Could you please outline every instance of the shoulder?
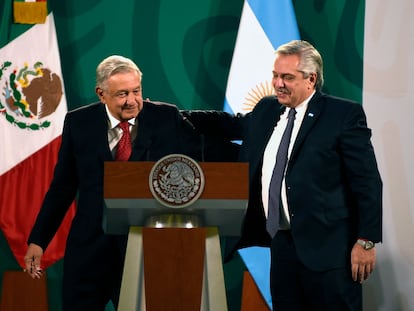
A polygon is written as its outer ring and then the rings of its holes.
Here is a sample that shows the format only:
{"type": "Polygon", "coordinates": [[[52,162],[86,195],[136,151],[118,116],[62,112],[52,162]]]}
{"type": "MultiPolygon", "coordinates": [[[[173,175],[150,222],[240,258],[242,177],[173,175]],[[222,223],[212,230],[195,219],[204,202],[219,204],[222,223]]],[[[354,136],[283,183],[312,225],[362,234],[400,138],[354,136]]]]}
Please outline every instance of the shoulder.
{"type": "Polygon", "coordinates": [[[176,105],[164,102],[158,101],[153,101],[145,100],[143,104],[143,108],[144,110],[153,111],[163,111],[178,112],[178,109],[176,105]]]}
{"type": "Polygon", "coordinates": [[[320,112],[320,116],[325,120],[329,120],[329,122],[337,122],[338,124],[342,124],[346,127],[354,127],[355,125],[360,126],[367,127],[366,115],[364,110],[362,104],[352,100],[340,97],[329,95],[323,94],[319,94],[320,96],[314,100],[312,99],[309,104],[308,111],[315,110],[316,114],[320,112]]]}
{"type": "Polygon", "coordinates": [[[68,112],[69,115],[79,115],[93,113],[102,110],[103,112],[104,108],[104,104],[103,104],[100,102],[97,102],[93,103],[76,108],[69,111],[68,112]]]}
{"type": "Polygon", "coordinates": [[[280,114],[280,112],[283,107],[278,101],[276,96],[272,95],[273,96],[266,96],[264,97],[256,104],[251,112],[247,114],[248,119],[258,116],[256,117],[260,118],[262,117],[267,118],[273,118],[280,114]]]}
{"type": "Polygon", "coordinates": [[[330,95],[319,92],[317,92],[314,96],[309,103],[309,107],[319,109],[325,111],[329,114],[338,114],[344,116],[351,112],[363,113],[363,108],[361,104],[355,101],[346,98],[335,96],[330,95]]]}
{"type": "Polygon", "coordinates": [[[139,113],[137,119],[141,125],[146,124],[151,127],[156,128],[174,126],[179,118],[180,114],[176,106],[168,103],[162,102],[153,101],[145,100],[143,103],[143,109],[139,113]]]}
{"type": "Polygon", "coordinates": [[[79,107],[69,111],[66,116],[66,120],[71,120],[74,122],[86,122],[90,123],[92,119],[93,120],[101,119],[101,115],[106,115],[104,103],[103,105],[101,102],[96,102],[94,103],[79,107]]]}
{"type": "Polygon", "coordinates": [[[262,108],[263,109],[265,107],[277,105],[280,105],[278,101],[276,96],[272,95],[268,95],[270,96],[266,96],[260,99],[260,101],[255,105],[254,109],[262,108]]]}
{"type": "Polygon", "coordinates": [[[331,105],[333,105],[341,107],[352,107],[355,105],[361,106],[358,102],[345,98],[326,94],[324,93],[320,93],[320,92],[315,94],[315,97],[314,95],[316,101],[322,101],[331,105]]]}
{"type": "Polygon", "coordinates": [[[79,107],[76,108],[69,111],[69,113],[75,113],[73,114],[82,113],[88,111],[96,110],[101,109],[103,108],[103,104],[100,102],[95,102],[93,103],[79,107]]]}
{"type": "Polygon", "coordinates": [[[174,122],[178,119],[180,115],[179,111],[175,105],[163,102],[155,101],[150,101],[146,100],[143,104],[143,109],[138,115],[139,120],[147,122],[174,122]]]}

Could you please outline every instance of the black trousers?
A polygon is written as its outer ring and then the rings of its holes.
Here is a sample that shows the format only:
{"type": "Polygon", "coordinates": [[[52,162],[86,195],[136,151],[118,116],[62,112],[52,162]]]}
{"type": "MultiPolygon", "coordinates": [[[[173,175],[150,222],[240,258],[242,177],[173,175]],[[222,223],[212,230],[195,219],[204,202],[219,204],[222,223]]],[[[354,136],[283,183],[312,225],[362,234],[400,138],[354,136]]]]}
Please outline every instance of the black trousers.
{"type": "Polygon", "coordinates": [[[308,311],[312,310],[323,311],[340,311],[345,310],[362,311],[362,288],[361,284],[352,280],[350,267],[325,271],[313,271],[309,269],[299,261],[296,251],[295,245],[289,230],[280,230],[272,240],[271,249],[271,270],[270,281],[273,309],[279,311],[308,311]]]}
{"type": "Polygon", "coordinates": [[[106,235],[100,234],[94,239],[87,239],[79,241],[75,250],[66,253],[64,260],[64,272],[62,288],[62,311],[104,311],[108,302],[111,300],[116,310],[118,304],[121,284],[127,239],[127,235],[106,235]]]}

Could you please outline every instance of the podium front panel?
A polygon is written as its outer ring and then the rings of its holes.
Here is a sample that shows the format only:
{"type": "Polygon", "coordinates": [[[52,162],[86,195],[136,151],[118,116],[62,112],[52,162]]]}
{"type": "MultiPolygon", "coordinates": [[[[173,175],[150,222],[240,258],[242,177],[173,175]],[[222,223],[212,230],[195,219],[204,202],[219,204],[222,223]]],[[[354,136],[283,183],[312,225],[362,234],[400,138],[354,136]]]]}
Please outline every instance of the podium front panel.
{"type": "Polygon", "coordinates": [[[158,216],[172,215],[186,217],[194,216],[200,221],[199,226],[210,227],[217,227],[221,236],[239,236],[241,227],[247,205],[248,195],[248,163],[222,162],[205,162],[199,163],[205,176],[205,185],[204,190],[196,202],[184,208],[170,208],[163,205],[153,197],[149,188],[149,175],[155,162],[105,162],[104,196],[106,207],[104,225],[105,232],[111,234],[128,234],[130,226],[148,226],[148,220],[158,216]]]}

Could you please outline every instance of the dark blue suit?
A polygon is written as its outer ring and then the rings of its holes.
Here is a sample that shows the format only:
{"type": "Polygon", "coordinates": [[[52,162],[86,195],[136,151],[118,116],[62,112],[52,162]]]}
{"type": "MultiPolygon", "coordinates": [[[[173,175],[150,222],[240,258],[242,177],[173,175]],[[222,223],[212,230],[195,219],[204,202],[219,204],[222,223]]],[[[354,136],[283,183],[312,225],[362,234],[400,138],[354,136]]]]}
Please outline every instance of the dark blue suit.
{"type": "MultiPolygon", "coordinates": [[[[305,278],[311,285],[313,275],[328,271],[341,271],[333,277],[338,279],[340,291],[345,292],[346,304],[361,305],[360,286],[351,280],[351,250],[358,237],[377,242],[382,240],[382,185],[371,141],[371,131],[367,126],[365,114],[361,105],[347,100],[316,92],[309,102],[305,115],[293,146],[287,166],[285,179],[291,227],[282,243],[276,243],[276,238],[272,240],[266,230],[266,218],[263,207],[261,182],[264,151],[276,125],[285,109],[274,96],[265,97],[257,104],[252,112],[245,115],[233,117],[222,112],[193,112],[187,116],[199,131],[227,136],[234,139],[243,139],[241,161],[249,162],[249,200],[240,238],[235,248],[258,245],[263,246],[271,246],[272,256],[272,268],[278,269],[280,261],[276,264],[274,260],[286,260],[280,252],[274,252],[286,247],[293,251],[288,256],[288,261],[299,262],[298,267],[303,267],[305,278]]],[[[285,271],[271,272],[272,283],[275,275],[281,275],[285,271]]],[[[296,280],[288,275],[284,280],[295,284],[296,280]]],[[[327,295],[331,294],[329,286],[324,286],[327,295]]],[[[289,288],[290,284],[285,283],[282,287],[289,288]]],[[[334,304],[341,299],[333,298],[334,304]]],[[[338,303],[334,308],[341,308],[338,303]]]]}
{"type": "MultiPolygon", "coordinates": [[[[382,238],[382,185],[370,139],[371,131],[367,126],[364,112],[361,105],[317,92],[310,101],[291,153],[286,172],[286,182],[287,196],[291,221],[291,231],[300,260],[310,269],[318,271],[340,267],[349,266],[351,249],[358,237],[362,237],[378,243],[382,238]]],[[[250,198],[240,246],[255,245],[270,245],[270,238],[266,231],[261,194],[261,174],[263,154],[274,127],[284,109],[277,101],[276,97],[267,97],[258,103],[254,110],[247,117],[247,129],[244,141],[245,160],[250,162],[250,198]]]]}

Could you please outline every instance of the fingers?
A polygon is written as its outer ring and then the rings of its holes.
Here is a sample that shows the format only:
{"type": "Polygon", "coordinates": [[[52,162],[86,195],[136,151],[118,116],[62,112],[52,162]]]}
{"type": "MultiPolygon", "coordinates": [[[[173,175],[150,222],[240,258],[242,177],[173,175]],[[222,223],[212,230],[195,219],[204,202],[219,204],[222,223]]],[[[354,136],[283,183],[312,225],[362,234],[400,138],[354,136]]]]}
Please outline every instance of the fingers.
{"type": "Polygon", "coordinates": [[[358,278],[357,282],[358,281],[361,283],[369,276],[365,274],[367,274],[367,270],[364,265],[360,265],[359,267],[358,274],[358,278]]]}
{"type": "Polygon", "coordinates": [[[367,280],[369,276],[370,276],[374,269],[374,266],[369,264],[366,265],[362,264],[353,264],[352,267],[352,279],[356,282],[362,283],[363,281],[367,280]]]}
{"type": "Polygon", "coordinates": [[[26,272],[34,279],[40,279],[43,273],[43,271],[41,268],[40,261],[40,257],[38,256],[26,256],[25,258],[24,256],[25,267],[24,272],[26,272]]]}
{"type": "Polygon", "coordinates": [[[355,244],[351,252],[351,267],[352,279],[356,282],[362,283],[363,281],[367,280],[370,275],[373,271],[375,267],[376,257],[376,252],[375,248],[368,250],[363,249],[359,244],[355,243],[355,244]]]}
{"type": "Polygon", "coordinates": [[[373,265],[369,264],[365,266],[364,280],[368,279],[368,278],[373,271],[374,269],[373,265]]]}
{"type": "Polygon", "coordinates": [[[359,265],[357,264],[352,264],[352,277],[353,281],[357,282],[358,280],[358,271],[359,265]]]}
{"type": "Polygon", "coordinates": [[[39,245],[32,243],[30,243],[28,249],[24,258],[25,266],[25,267],[24,271],[28,273],[31,277],[35,279],[35,278],[39,279],[42,275],[43,271],[41,267],[41,259],[43,254],[43,250],[39,245]]]}

